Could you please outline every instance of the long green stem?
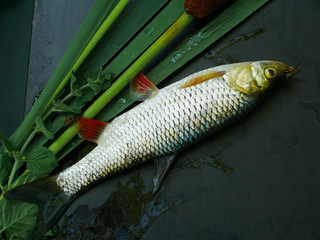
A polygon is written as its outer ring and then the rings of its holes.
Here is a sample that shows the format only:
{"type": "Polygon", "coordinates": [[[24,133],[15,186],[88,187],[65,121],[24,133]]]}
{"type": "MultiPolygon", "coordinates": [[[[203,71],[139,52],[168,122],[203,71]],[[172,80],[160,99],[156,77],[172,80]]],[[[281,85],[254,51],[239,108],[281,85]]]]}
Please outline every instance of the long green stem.
{"type": "Polygon", "coordinates": [[[120,2],[117,0],[97,0],[85,19],[83,23],[76,34],[71,43],[66,50],[57,67],[53,74],[49,80],[45,88],[36,102],[21,124],[18,128],[10,138],[11,141],[14,147],[17,148],[21,146],[26,138],[30,134],[31,130],[34,125],[34,121],[37,116],[41,116],[45,107],[49,101],[55,91],[63,79],[69,71],[73,67],[74,63],[79,57],[79,56],[90,40],[102,23],[110,13],[110,9],[114,7],[114,2],[120,2]]]}
{"type": "Polygon", "coordinates": [[[73,72],[77,72],[76,71],[88,56],[107,31],[117,18],[123,10],[130,0],[120,0],[116,7],[113,10],[100,27],[96,32],[83,51],[77,60],[74,64],[72,68],[64,78],[54,93],[44,109],[43,112],[46,111],[53,101],[69,81],[73,72]]]}
{"type": "MultiPolygon", "coordinates": [[[[8,184],[8,189],[10,189],[14,176],[17,170],[22,166],[19,157],[18,157],[16,152],[13,152],[14,159],[15,161],[9,177],[8,184]]],[[[38,131],[36,127],[29,136],[27,140],[25,141],[23,146],[18,154],[21,156],[22,156],[26,148],[34,137],[38,131]]]]}
{"type": "Polygon", "coordinates": [[[34,137],[38,131],[38,130],[39,129],[35,128],[24,143],[20,151],[20,153],[22,156],[26,148],[34,137]]]}
{"type": "MultiPolygon", "coordinates": [[[[101,95],[83,114],[83,117],[92,118],[98,114],[103,108],[105,106],[138,74],[156,55],[178,34],[190,23],[193,18],[185,13],[183,13],[181,17],[164,33],[132,64],[112,85],[112,86],[101,95]]],[[[50,145],[49,149],[55,154],[59,152],[78,132],[77,128],[74,124],[66,130],[57,140],[50,145]]]]}
{"type": "Polygon", "coordinates": [[[16,172],[20,165],[19,163],[18,156],[17,158],[15,151],[13,154],[15,161],[9,177],[8,184],[8,189],[10,189],[14,176],[16,172]]]}

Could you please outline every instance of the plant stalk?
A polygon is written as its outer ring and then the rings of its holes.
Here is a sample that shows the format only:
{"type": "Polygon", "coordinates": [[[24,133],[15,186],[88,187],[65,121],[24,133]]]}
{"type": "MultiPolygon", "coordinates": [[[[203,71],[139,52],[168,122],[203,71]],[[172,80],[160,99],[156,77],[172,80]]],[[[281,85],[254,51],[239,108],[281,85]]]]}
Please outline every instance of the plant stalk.
{"type": "MultiPolygon", "coordinates": [[[[62,80],[67,76],[70,69],[73,69],[74,63],[78,60],[80,55],[88,45],[88,44],[103,22],[110,13],[109,12],[115,0],[103,1],[98,0],[94,5],[75,36],[67,49],[60,62],[47,84],[45,88],[36,102],[19,127],[10,138],[14,148],[18,148],[28,136],[34,124],[34,120],[36,116],[42,115],[49,104],[53,100],[52,96],[56,91],[57,88],[61,89],[63,88],[58,86],[60,85],[62,80]]],[[[120,0],[119,4],[123,5],[130,0],[120,0]]]]}
{"type": "Polygon", "coordinates": [[[12,169],[10,174],[7,186],[8,186],[7,189],[7,190],[10,189],[14,176],[16,172],[20,166],[20,162],[17,156],[15,155],[18,153],[14,152],[13,153],[14,159],[15,161],[12,169]]]}
{"type": "Polygon", "coordinates": [[[22,156],[26,148],[29,144],[38,131],[38,130],[39,129],[35,128],[24,143],[20,151],[20,153],[22,156]]]}
{"type": "MultiPolygon", "coordinates": [[[[98,114],[129,82],[156,56],[162,49],[190,23],[194,18],[184,12],[181,17],[152,44],[110,87],[84,112],[82,116],[88,118],[92,118],[98,114]]],[[[59,152],[78,132],[76,125],[72,125],[54,142],[48,148],[55,154],[59,152]]]]}
{"type": "Polygon", "coordinates": [[[119,2],[110,14],[101,25],[87,45],[77,60],[74,64],[72,68],[64,78],[54,93],[45,107],[42,113],[46,111],[50,106],[51,105],[53,100],[54,100],[69,81],[73,72],[77,72],[76,71],[88,56],[101,39],[120,14],[123,10],[130,0],[120,0],[119,2]]]}

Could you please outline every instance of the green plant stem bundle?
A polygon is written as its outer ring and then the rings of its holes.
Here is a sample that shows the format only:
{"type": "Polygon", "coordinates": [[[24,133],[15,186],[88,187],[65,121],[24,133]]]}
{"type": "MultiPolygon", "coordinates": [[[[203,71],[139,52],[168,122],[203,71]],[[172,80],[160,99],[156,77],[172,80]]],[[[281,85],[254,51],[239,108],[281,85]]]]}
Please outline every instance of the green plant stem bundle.
{"type": "MultiPolygon", "coordinates": [[[[58,93],[57,89],[61,89],[60,85],[64,78],[68,78],[68,74],[74,67],[76,61],[84,50],[97,30],[108,15],[114,4],[115,0],[106,1],[104,0],[97,0],[69,46],[59,63],[56,69],[39,98],[19,127],[10,138],[10,140],[15,148],[19,147],[29,134],[34,124],[35,117],[41,115],[44,111],[51,103],[53,99],[52,95],[58,93]]],[[[121,0],[121,4],[129,2],[126,0],[121,0]]]]}
{"type": "Polygon", "coordinates": [[[70,80],[72,73],[72,72],[76,72],[81,65],[89,55],[98,43],[118,17],[130,0],[120,0],[119,2],[113,10],[101,25],[90,40],[87,45],[81,53],[79,57],[76,61],[73,66],[67,74],[63,79],[43,110],[42,114],[43,113],[49,108],[53,101],[59,94],[70,80]]]}
{"type": "MultiPolygon", "coordinates": [[[[117,80],[113,83],[111,87],[107,90],[85,111],[82,116],[88,118],[92,118],[98,114],[128,83],[169,43],[184,27],[188,25],[193,18],[185,13],[180,17],[180,18],[143,53],[117,80]]],[[[66,130],[55,142],[50,145],[49,149],[55,154],[59,152],[78,132],[77,128],[74,124],[66,130]]]]}

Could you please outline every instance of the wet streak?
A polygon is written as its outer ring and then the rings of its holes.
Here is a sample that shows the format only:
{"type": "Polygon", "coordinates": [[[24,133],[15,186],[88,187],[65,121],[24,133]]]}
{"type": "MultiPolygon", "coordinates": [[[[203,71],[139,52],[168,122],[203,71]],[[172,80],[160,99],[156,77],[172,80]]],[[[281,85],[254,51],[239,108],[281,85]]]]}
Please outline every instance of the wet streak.
{"type": "Polygon", "coordinates": [[[172,171],[172,173],[173,173],[180,170],[187,169],[201,169],[207,167],[212,167],[216,168],[220,170],[227,175],[231,174],[234,170],[233,168],[223,163],[218,157],[219,153],[215,154],[213,154],[209,156],[203,156],[197,159],[187,159],[183,161],[177,163],[175,167],[172,171]]]}
{"type": "Polygon", "coordinates": [[[248,41],[246,40],[254,39],[259,35],[265,32],[265,30],[261,28],[259,28],[249,33],[240,35],[232,39],[225,43],[221,44],[216,47],[213,48],[207,53],[205,55],[206,58],[211,59],[218,65],[233,63],[237,62],[237,60],[229,56],[223,57],[225,56],[222,56],[223,51],[228,48],[243,41],[248,41]]]}

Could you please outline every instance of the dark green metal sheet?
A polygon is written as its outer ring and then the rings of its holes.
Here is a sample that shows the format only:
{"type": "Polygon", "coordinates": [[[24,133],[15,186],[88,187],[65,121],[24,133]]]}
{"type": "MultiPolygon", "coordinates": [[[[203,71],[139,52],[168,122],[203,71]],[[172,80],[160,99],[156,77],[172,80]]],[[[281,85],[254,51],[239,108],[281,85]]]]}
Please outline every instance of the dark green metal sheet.
{"type": "Polygon", "coordinates": [[[0,4],[0,86],[0,128],[8,136],[18,127],[23,118],[27,79],[30,44],[30,39],[31,35],[34,0],[13,1],[7,0],[3,0],[0,4]]]}

